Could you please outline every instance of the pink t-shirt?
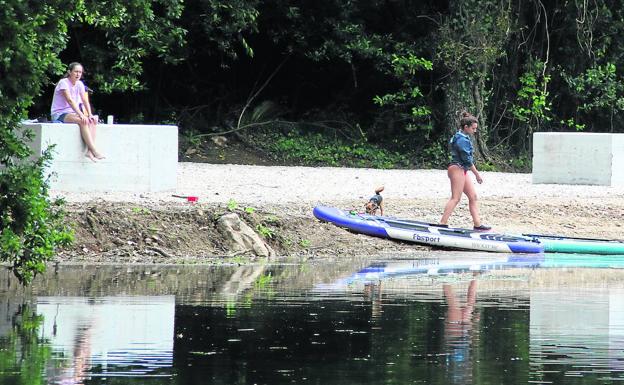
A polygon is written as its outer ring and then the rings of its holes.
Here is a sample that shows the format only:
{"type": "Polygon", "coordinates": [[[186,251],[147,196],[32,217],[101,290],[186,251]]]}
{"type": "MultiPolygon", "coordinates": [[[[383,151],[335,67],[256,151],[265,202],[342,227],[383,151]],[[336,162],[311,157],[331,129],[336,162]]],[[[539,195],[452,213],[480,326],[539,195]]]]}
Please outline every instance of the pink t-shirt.
{"type": "Polygon", "coordinates": [[[57,116],[64,113],[70,113],[75,112],[71,106],[63,95],[63,90],[68,89],[70,96],[78,106],[82,101],[82,96],[85,91],[85,87],[82,81],[78,80],[75,85],[72,85],[68,78],[63,78],[58,83],[55,88],[52,101],[51,110],[51,116],[57,116]]]}

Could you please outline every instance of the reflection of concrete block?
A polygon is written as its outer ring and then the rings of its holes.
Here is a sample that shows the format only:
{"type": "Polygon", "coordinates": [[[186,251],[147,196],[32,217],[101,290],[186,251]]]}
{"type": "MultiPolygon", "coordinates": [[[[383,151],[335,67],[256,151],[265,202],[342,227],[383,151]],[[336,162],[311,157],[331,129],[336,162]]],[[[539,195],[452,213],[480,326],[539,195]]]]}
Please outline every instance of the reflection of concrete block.
{"type": "Polygon", "coordinates": [[[530,296],[530,348],[531,366],[537,368],[542,367],[552,371],[559,370],[563,373],[567,369],[581,373],[597,373],[601,371],[615,373],[624,371],[624,364],[621,353],[624,349],[624,313],[623,306],[624,290],[620,288],[596,288],[598,289],[562,287],[558,289],[548,290],[532,290],[530,296]]]}
{"type": "Polygon", "coordinates": [[[89,355],[101,359],[111,356],[125,357],[127,362],[139,366],[151,364],[153,370],[157,364],[170,367],[172,361],[174,334],[175,296],[100,297],[96,299],[82,297],[37,297],[37,314],[43,316],[43,324],[40,330],[40,337],[46,339],[54,350],[63,352],[65,357],[72,357],[76,351],[76,345],[80,343],[87,344],[89,355]]]}
{"type": "Polygon", "coordinates": [[[141,192],[174,190],[176,186],[178,143],[178,130],[176,126],[147,125],[99,124],[97,130],[96,147],[107,157],[95,163],[85,157],[85,146],[81,139],[78,126],[74,124],[35,123],[22,125],[34,131],[34,139],[29,146],[37,156],[50,145],[55,143],[54,158],[47,171],[54,173],[50,181],[51,189],[65,191],[126,191],[141,192]]]}
{"type": "Polygon", "coordinates": [[[609,302],[610,296],[608,290],[582,290],[574,291],[567,289],[543,291],[535,290],[530,293],[530,315],[531,339],[543,339],[564,345],[574,338],[583,338],[589,335],[594,336],[596,343],[604,342],[608,336],[610,320],[609,315],[611,307],[609,302]],[[582,305],[582,312],[578,309],[582,305]]]}
{"type": "Polygon", "coordinates": [[[590,133],[535,133],[533,137],[533,183],[576,184],[591,185],[624,186],[624,134],[590,133]]]}

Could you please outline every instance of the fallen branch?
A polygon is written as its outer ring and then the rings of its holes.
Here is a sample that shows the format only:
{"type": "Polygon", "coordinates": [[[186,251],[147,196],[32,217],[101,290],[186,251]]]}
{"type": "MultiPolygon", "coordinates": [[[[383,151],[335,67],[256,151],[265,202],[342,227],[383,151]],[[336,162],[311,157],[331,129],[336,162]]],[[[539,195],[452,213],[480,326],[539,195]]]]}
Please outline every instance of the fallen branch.
{"type": "Polygon", "coordinates": [[[157,247],[151,246],[147,246],[146,249],[149,250],[156,252],[161,255],[167,258],[174,259],[174,256],[161,249],[157,247]]]}

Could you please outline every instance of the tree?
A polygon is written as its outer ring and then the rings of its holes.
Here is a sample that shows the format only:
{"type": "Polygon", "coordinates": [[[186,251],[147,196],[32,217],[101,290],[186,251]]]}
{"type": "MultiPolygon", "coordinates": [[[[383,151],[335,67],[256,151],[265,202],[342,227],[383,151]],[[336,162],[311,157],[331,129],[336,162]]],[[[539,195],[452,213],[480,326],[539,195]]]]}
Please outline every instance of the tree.
{"type": "Polygon", "coordinates": [[[483,156],[487,157],[488,124],[487,109],[492,92],[492,84],[491,73],[496,62],[505,55],[505,49],[511,26],[511,2],[490,0],[451,0],[450,12],[440,27],[437,51],[437,59],[448,71],[445,82],[446,104],[445,121],[449,130],[454,131],[457,125],[457,112],[465,109],[479,118],[478,148],[483,156]]]}
{"type": "Polygon", "coordinates": [[[26,117],[28,108],[47,80],[48,71],[58,69],[62,66],[56,55],[66,41],[63,24],[55,21],[68,15],[63,9],[67,9],[62,1],[28,2],[15,0],[4,2],[0,16],[0,34],[4,37],[0,42],[0,141],[0,164],[4,167],[0,173],[0,259],[11,264],[11,268],[22,283],[29,282],[35,274],[45,269],[45,261],[52,257],[57,247],[69,243],[72,234],[62,220],[62,215],[56,203],[50,201],[46,184],[43,175],[43,167],[50,154],[34,162],[26,160],[30,152],[25,142],[29,137],[29,133],[21,137],[16,129],[22,119],[26,117]]]}
{"type": "Polygon", "coordinates": [[[23,134],[17,129],[33,103],[33,99],[41,94],[42,87],[50,82],[49,73],[61,74],[65,67],[58,56],[68,43],[68,26],[86,28],[103,28],[102,37],[110,50],[100,58],[90,51],[89,56],[94,60],[115,58],[109,70],[102,73],[100,81],[104,90],[126,90],[139,88],[142,60],[149,55],[157,55],[167,59],[172,45],[181,43],[182,28],[173,28],[173,22],[181,13],[181,0],[134,0],[129,3],[115,0],[103,1],[75,1],[70,8],[65,1],[53,0],[32,1],[8,0],[2,2],[0,14],[0,73],[0,209],[0,260],[10,263],[12,270],[22,283],[27,283],[38,273],[44,271],[46,262],[52,258],[58,247],[68,244],[72,239],[72,231],[63,220],[62,201],[50,199],[44,168],[53,155],[49,151],[36,161],[28,160],[30,153],[27,143],[31,134],[27,132],[23,134]]]}

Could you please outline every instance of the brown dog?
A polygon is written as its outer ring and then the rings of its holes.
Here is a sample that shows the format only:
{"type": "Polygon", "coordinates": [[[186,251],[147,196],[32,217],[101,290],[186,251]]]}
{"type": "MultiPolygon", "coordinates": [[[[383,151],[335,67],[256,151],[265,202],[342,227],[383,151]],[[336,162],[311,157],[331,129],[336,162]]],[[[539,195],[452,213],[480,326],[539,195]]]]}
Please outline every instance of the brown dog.
{"type": "Polygon", "coordinates": [[[373,195],[365,205],[365,210],[367,214],[372,215],[376,215],[377,210],[380,210],[380,215],[384,216],[383,201],[383,197],[379,194],[384,190],[384,186],[379,186],[375,191],[375,195],[373,195]]]}

